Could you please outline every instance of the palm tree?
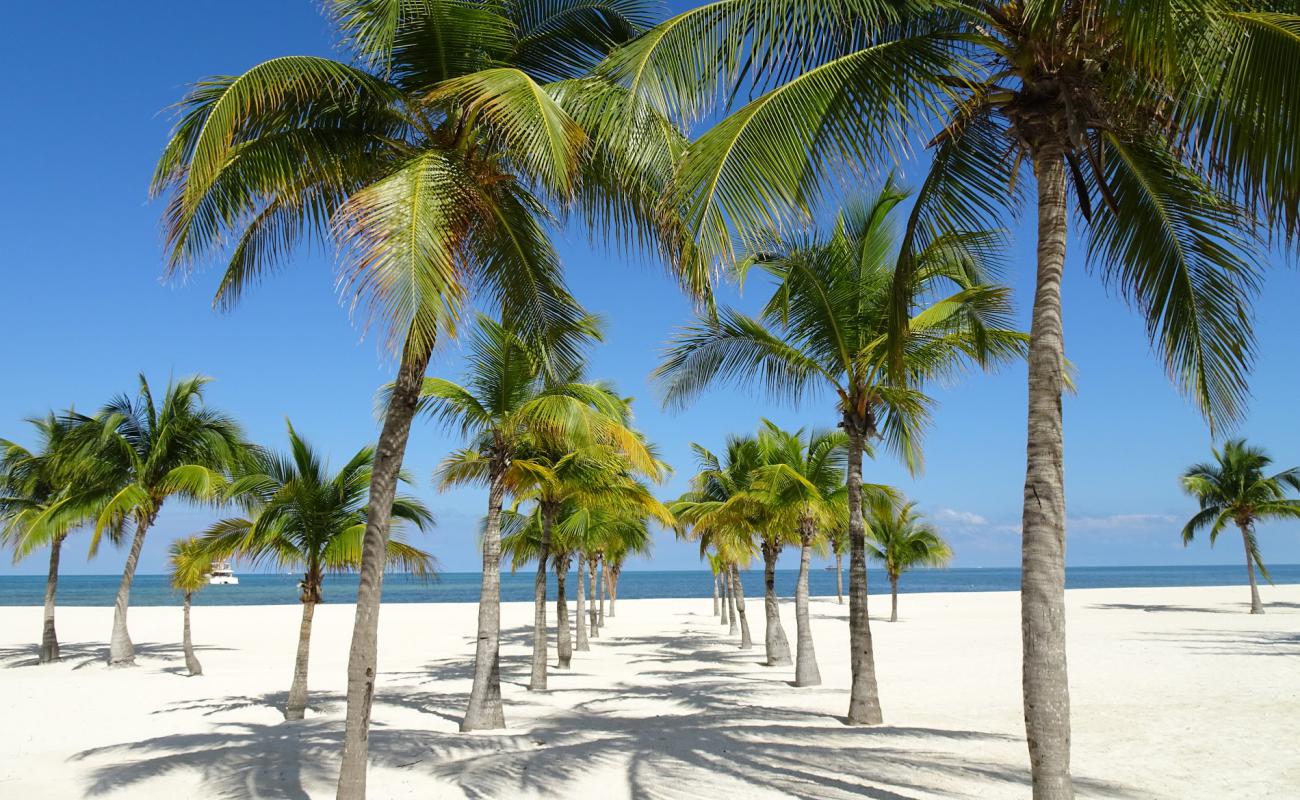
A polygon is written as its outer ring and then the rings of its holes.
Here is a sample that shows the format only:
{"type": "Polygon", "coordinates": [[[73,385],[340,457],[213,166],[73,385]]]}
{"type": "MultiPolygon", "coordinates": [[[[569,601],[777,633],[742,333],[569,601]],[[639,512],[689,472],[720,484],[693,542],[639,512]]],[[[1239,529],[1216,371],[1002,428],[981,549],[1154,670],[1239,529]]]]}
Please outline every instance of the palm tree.
{"type": "Polygon", "coordinates": [[[897,622],[898,583],[902,573],[918,566],[944,566],[952,560],[952,551],[935,527],[925,522],[915,510],[915,503],[901,503],[894,499],[882,496],[871,499],[865,512],[866,518],[869,556],[883,564],[891,582],[891,622],[897,622]]]}
{"type": "Polygon", "coordinates": [[[919,266],[909,271],[909,326],[895,333],[889,324],[897,265],[891,258],[890,213],[906,196],[890,182],[870,202],[849,204],[838,216],[830,235],[806,234],[787,242],[772,238],[736,265],[741,279],[756,265],[776,278],[776,289],[757,320],[727,307],[706,315],[676,334],[656,374],[664,383],[667,404],[681,406],[715,382],[761,383],[769,393],[799,401],[816,389],[834,395],[839,424],[848,440],[846,470],[850,564],[850,637],[852,684],[848,718],[849,724],[876,724],[882,721],[867,612],[865,536],[862,514],[862,454],[869,443],[878,439],[915,469],[920,461],[919,438],[931,401],[919,388],[928,377],[949,376],[971,362],[986,367],[1024,353],[1025,336],[1010,329],[1008,289],[986,283],[987,265],[968,244],[988,239],[988,234],[954,233],[937,241],[915,256],[919,266]],[[894,370],[896,350],[901,350],[902,375],[894,370]]]}
{"type": "Polygon", "coordinates": [[[621,428],[622,400],[600,384],[581,383],[575,370],[564,376],[548,375],[545,365],[551,352],[569,350],[600,335],[594,320],[584,317],[572,329],[552,331],[556,342],[528,342],[496,321],[480,316],[467,350],[466,378],[463,384],[429,377],[424,381],[420,408],[473,442],[469,447],[450,455],[439,468],[438,481],[443,488],[466,483],[487,484],[488,506],[482,540],[483,566],[474,677],[469,703],[460,728],[464,731],[505,727],[499,679],[501,514],[505,494],[519,487],[534,464],[518,455],[521,444],[530,438],[591,441],[601,438],[619,438],[637,458],[644,457],[635,438],[621,428]]]}
{"type": "Polygon", "coordinates": [[[78,527],[94,519],[95,509],[108,488],[99,460],[90,457],[76,432],[76,419],[51,413],[44,417],[27,419],[34,430],[37,442],[33,450],[6,439],[0,439],[0,542],[12,545],[15,563],[39,548],[48,546],[50,551],[44,602],[43,626],[38,663],[59,661],[60,653],[55,623],[55,607],[61,550],[66,537],[78,527]]]}
{"type": "Polygon", "coordinates": [[[715,115],[718,101],[749,90],[753,99],[725,116],[693,144],[680,165],[672,204],[688,210],[688,223],[705,249],[725,252],[731,239],[810,212],[819,188],[850,170],[890,168],[899,155],[929,144],[927,171],[900,249],[892,328],[904,328],[916,253],[953,230],[986,227],[1024,204],[1026,184],[1036,188],[1038,247],[1030,365],[1027,463],[1024,489],[1022,619],[1026,723],[1036,800],[1071,798],[1064,600],[1065,517],[1061,393],[1065,383],[1061,304],[1070,187],[1087,230],[1087,249],[1099,272],[1146,316],[1149,334],[1179,387],[1193,395],[1212,425],[1239,416],[1253,345],[1245,304],[1255,282],[1259,239],[1273,234],[1290,241],[1300,229],[1300,171],[1285,167],[1300,158],[1300,107],[1291,88],[1300,70],[1300,18],[1291,6],[1256,0],[1057,0],[975,0],[901,4],[871,0],[738,0],[705,5],[671,18],[614,56],[603,71],[639,97],[689,123],[715,115]]]}
{"type": "Polygon", "coordinates": [[[584,75],[614,46],[633,37],[652,23],[650,6],[636,0],[460,0],[456,2],[333,0],[328,7],[348,62],[304,56],[274,58],[238,75],[202,80],[179,104],[178,123],[155,171],[153,190],[168,197],[164,220],[170,272],[186,272],[206,256],[229,256],[216,303],[228,307],[261,278],[290,258],[300,242],[331,240],[343,256],[340,283],[352,304],[383,328],[400,363],[376,449],[371,498],[349,667],[347,722],[338,797],[364,798],[369,719],[376,672],[377,618],[391,503],[428,361],[437,342],[454,336],[467,299],[477,291],[500,305],[507,326],[529,339],[544,339],[549,328],[580,315],[560,281],[560,264],[548,234],[556,217],[572,211],[615,242],[662,253],[690,293],[707,294],[709,273],[671,217],[656,210],[686,138],[652,108],[618,86],[584,75]]]}
{"type": "Polygon", "coordinates": [[[169,551],[170,581],[172,588],[183,593],[183,649],[187,670],[191,676],[202,675],[202,667],[194,653],[191,634],[191,608],[193,594],[207,586],[212,567],[212,557],[204,542],[195,536],[172,542],[169,551]]]}
{"type": "MultiPolygon", "coordinates": [[[[809,573],[813,548],[824,546],[826,529],[841,515],[847,492],[844,477],[848,439],[842,431],[786,432],[765,419],[758,440],[764,452],[764,466],[760,467],[758,481],[768,492],[767,502],[779,528],[797,532],[795,540],[800,549],[800,564],[795,594],[797,636],[795,686],[821,685],[816,659],[809,615],[809,573]]],[[[773,582],[775,563],[775,557],[768,564],[769,584],[773,582]]],[[[775,594],[772,590],[771,604],[775,605],[775,594]]]]}
{"type": "Polygon", "coordinates": [[[650,496],[648,488],[641,484],[643,492],[615,494],[611,499],[616,503],[606,525],[597,527],[592,537],[602,542],[603,559],[608,565],[609,584],[608,588],[609,606],[609,616],[614,618],[620,575],[627,558],[632,555],[649,556],[652,550],[653,540],[649,525],[651,518],[670,528],[675,522],[666,506],[650,496]]]}
{"type": "Polygon", "coordinates": [[[1226,441],[1222,450],[1213,449],[1215,463],[1200,463],[1189,468],[1182,477],[1183,489],[1198,500],[1201,510],[1189,520],[1182,531],[1184,545],[1190,543],[1198,531],[1208,528],[1211,546],[1227,524],[1235,524],[1242,534],[1251,596],[1251,614],[1264,614],[1255,577],[1256,566],[1265,578],[1271,580],[1262,559],[1255,533],[1257,522],[1265,520],[1300,520],[1300,500],[1286,497],[1288,490],[1300,490],[1300,468],[1293,467],[1270,476],[1264,473],[1273,460],[1260,448],[1248,445],[1243,438],[1226,441]]]}
{"type": "MultiPolygon", "coordinates": [[[[315,606],[323,601],[323,582],[326,574],[355,571],[361,564],[364,533],[370,512],[366,498],[375,459],[374,447],[361,448],[337,473],[330,474],[327,462],[288,424],[289,454],[255,453],[230,486],[226,496],[246,508],[248,516],[220,520],[203,535],[202,543],[212,558],[240,557],[253,564],[267,564],[278,570],[301,569],[304,574],[299,586],[303,609],[292,682],[284,712],[286,720],[303,720],[307,704],[310,639],[315,606]]],[[[432,556],[394,536],[387,541],[387,561],[417,576],[429,576],[434,569],[432,556]]],[[[392,503],[392,516],[427,530],[434,520],[426,507],[413,497],[397,495],[392,503]]]]}
{"type": "Polygon", "coordinates": [[[106,405],[96,417],[79,420],[98,442],[96,457],[102,460],[116,491],[99,509],[90,548],[93,556],[106,529],[114,541],[122,539],[129,528],[134,531],[116,598],[108,664],[112,666],[134,665],[134,648],[126,626],[130,592],[145,538],[168,499],[175,498],[191,502],[212,502],[225,489],[227,475],[246,450],[240,428],[231,418],[203,404],[203,390],[209,379],[200,375],[170,382],[158,404],[145,377],[140,374],[137,398],[122,395],[106,405]]]}

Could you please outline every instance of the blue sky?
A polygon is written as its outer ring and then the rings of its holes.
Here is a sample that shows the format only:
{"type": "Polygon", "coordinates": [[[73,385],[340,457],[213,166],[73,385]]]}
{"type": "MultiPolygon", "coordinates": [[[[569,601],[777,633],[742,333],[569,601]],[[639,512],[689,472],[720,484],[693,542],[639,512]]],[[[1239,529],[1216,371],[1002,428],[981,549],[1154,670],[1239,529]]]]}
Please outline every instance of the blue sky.
{"type": "MultiPolygon", "coordinates": [[[[334,292],[332,253],[303,253],[229,314],[210,310],[216,271],[201,272],[184,284],[163,283],[157,204],[147,198],[148,177],[171,124],[166,110],[193,80],[211,74],[239,72],[268,57],[294,53],[330,54],[330,29],[314,2],[236,0],[140,1],[129,6],[27,4],[8,9],[9,39],[0,59],[7,82],[0,148],[6,192],[0,193],[0,290],[7,330],[0,342],[0,435],[27,440],[23,417],[70,405],[90,411],[116,393],[134,390],[137,371],[161,385],[171,375],[210,374],[209,401],[237,416],[260,443],[283,445],[285,418],[338,463],[376,435],[372,398],[393,368],[376,341],[352,324],[334,292]]],[[[1080,244],[1072,239],[1065,288],[1066,348],[1078,371],[1079,395],[1065,399],[1070,565],[1238,563],[1243,555],[1234,539],[1182,548],[1177,531],[1194,506],[1177,485],[1179,470],[1208,455],[1209,435],[1195,410],[1175,392],[1152,355],[1139,319],[1087,272],[1080,244]]],[[[689,441],[718,446],[727,432],[752,429],[764,415],[788,427],[832,425],[831,405],[824,398],[797,409],[722,387],[683,413],[664,414],[648,378],[665,337],[689,316],[689,307],[658,265],[591,249],[582,235],[560,235],[571,288],[586,306],[609,320],[607,342],[592,355],[591,372],[637,397],[638,422],[678,470],[662,496],[679,494],[692,467],[689,441]]],[[[925,474],[914,479],[886,457],[866,464],[867,479],[897,484],[916,499],[952,540],[958,566],[1005,566],[1018,564],[1018,519],[1023,478],[1025,373],[1019,366],[934,389],[940,403],[927,442],[925,474]]],[[[1239,431],[1267,446],[1283,466],[1300,463],[1293,311],[1300,275],[1279,257],[1256,307],[1260,350],[1249,417],[1239,431]]],[[[439,517],[440,527],[423,541],[450,571],[478,569],[473,533],[485,499],[480,490],[438,494],[430,487],[432,467],[458,442],[426,422],[414,431],[406,464],[439,517]]],[[[146,546],[141,571],[161,572],[167,542],[200,529],[214,513],[176,506],[166,509],[146,546]]],[[[1031,289],[1032,229],[1015,222],[1010,279],[1024,320],[1031,289]]],[[[1260,530],[1266,560],[1300,563],[1300,529],[1276,524],[1260,530]]],[[[93,563],[84,560],[84,536],[65,547],[65,573],[118,572],[123,554],[106,550],[93,563]]],[[[695,548],[661,534],[649,568],[695,568],[695,548]]],[[[40,552],[18,566],[0,558],[0,575],[44,573],[46,560],[40,552]]],[[[430,372],[456,377],[459,353],[454,345],[439,354],[430,372]]],[[[752,291],[740,304],[751,307],[760,293],[752,291]]]]}

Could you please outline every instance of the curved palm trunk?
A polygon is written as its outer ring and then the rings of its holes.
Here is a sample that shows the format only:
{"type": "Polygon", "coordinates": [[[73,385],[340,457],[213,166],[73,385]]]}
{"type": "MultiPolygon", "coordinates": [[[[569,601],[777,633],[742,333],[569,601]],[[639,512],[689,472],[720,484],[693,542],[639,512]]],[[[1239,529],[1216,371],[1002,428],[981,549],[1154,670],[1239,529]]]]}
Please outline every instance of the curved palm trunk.
{"type": "Polygon", "coordinates": [[[366,793],[366,773],[368,761],[368,736],[377,668],[377,632],[392,506],[412,420],[417,408],[423,377],[432,350],[420,348],[407,339],[377,445],[372,467],[366,528],[363,540],[354,625],[348,665],[347,706],[344,743],[336,797],[340,800],[363,800],[366,793]]]}
{"type": "Polygon", "coordinates": [[[1034,302],[1028,361],[1028,419],[1027,462],[1022,523],[1022,669],[1024,709],[1034,800],[1068,800],[1074,796],[1070,772],[1070,709],[1067,673],[1064,594],[1065,514],[1061,393],[1064,354],[1060,288],[1065,256],[1067,229],[1065,173],[1060,153],[1035,156],[1038,199],[1037,285],[1034,302]]]}
{"type": "Polygon", "coordinates": [[[129,601],[133,580],[146,535],[155,517],[156,512],[141,517],[137,520],[136,529],[124,568],[114,606],[114,616],[108,663],[110,667],[134,665],[134,647],[127,628],[127,615],[129,607],[129,601]]]}
{"type": "Polygon", "coordinates": [[[183,652],[187,670],[191,676],[197,676],[202,674],[202,667],[194,653],[191,634],[191,618],[192,592],[186,592],[184,596],[183,615],[183,652]]]}
{"type": "Polygon", "coordinates": [[[891,592],[891,613],[890,622],[896,622],[898,618],[897,614],[898,602],[898,590],[899,576],[896,574],[890,574],[891,592]]]}
{"type": "Polygon", "coordinates": [[[1239,527],[1242,533],[1245,549],[1247,570],[1251,595],[1250,614],[1263,614],[1264,612],[1258,588],[1255,571],[1255,559],[1251,548],[1249,527],[1244,525],[1239,527]]]}
{"type": "Polygon", "coordinates": [[[720,616],[719,587],[719,579],[716,573],[713,576],[713,616],[720,616]]]}
{"type": "Polygon", "coordinates": [[[764,543],[763,551],[764,557],[764,577],[765,645],[768,666],[784,666],[792,663],[788,641],[780,620],[779,606],[775,585],[775,572],[777,559],[779,555],[779,547],[764,543]]]}
{"type": "Polygon", "coordinates": [[[468,705],[460,726],[462,732],[477,730],[505,728],[505,723],[501,696],[499,654],[500,630],[500,519],[504,494],[504,477],[506,468],[502,458],[494,458],[489,477],[489,500],[482,547],[483,565],[477,623],[476,646],[473,681],[468,705]]]}
{"type": "Polygon", "coordinates": [[[840,552],[835,552],[835,559],[836,582],[837,600],[838,604],[843,604],[843,578],[842,555],[840,552]]]}
{"type": "Polygon", "coordinates": [[[576,575],[578,588],[576,600],[575,614],[576,636],[576,650],[582,652],[590,650],[587,634],[587,625],[585,617],[586,585],[586,554],[579,553],[576,575]]]}
{"type": "Polygon", "coordinates": [[[60,661],[60,654],[55,625],[55,605],[61,550],[64,536],[55,536],[51,542],[49,567],[44,598],[43,630],[38,663],[48,663],[60,661]]]}
{"type": "Polygon", "coordinates": [[[817,663],[809,613],[809,573],[811,558],[811,547],[815,533],[814,522],[810,519],[801,520],[800,563],[799,572],[795,593],[796,619],[797,634],[795,686],[799,687],[820,685],[822,681],[817,663]]]}
{"type": "Polygon", "coordinates": [[[537,556],[538,564],[534,589],[534,619],[532,664],[528,690],[533,691],[543,691],[547,689],[547,668],[548,648],[546,598],[547,582],[547,567],[550,556],[549,551],[552,527],[555,511],[551,503],[544,503],[542,509],[541,539],[537,556]]]}
{"type": "Polygon", "coordinates": [[[850,440],[847,469],[847,500],[849,508],[850,569],[849,609],[850,651],[852,680],[847,722],[854,725],[879,724],[883,721],[876,678],[867,602],[867,581],[865,547],[865,528],[862,510],[862,456],[865,446],[863,429],[851,419],[846,418],[845,424],[850,440]]]}
{"type": "Polygon", "coordinates": [[[308,696],[308,680],[310,641],[315,608],[320,599],[319,569],[311,568],[308,572],[302,598],[303,608],[293,676],[285,711],[285,719],[291,721],[304,719],[308,696]]]}
{"type": "Polygon", "coordinates": [[[598,557],[593,556],[588,559],[589,583],[592,592],[590,600],[589,619],[590,637],[599,639],[599,629],[597,611],[597,596],[599,592],[599,573],[597,569],[597,563],[598,557]]]}
{"type": "Polygon", "coordinates": [[[740,649],[752,649],[752,640],[746,614],[744,602],[744,592],[738,569],[734,564],[732,568],[732,578],[736,600],[736,613],[740,619],[741,638],[740,649]]]}
{"type": "Polygon", "coordinates": [[[739,634],[739,619],[736,607],[734,586],[731,575],[731,567],[727,564],[723,579],[726,587],[726,607],[723,622],[729,626],[728,635],[734,636],[739,634]]]}
{"type": "Polygon", "coordinates": [[[557,594],[557,668],[566,669],[570,668],[573,650],[567,606],[566,591],[566,583],[571,557],[566,555],[556,559],[557,594]]]}

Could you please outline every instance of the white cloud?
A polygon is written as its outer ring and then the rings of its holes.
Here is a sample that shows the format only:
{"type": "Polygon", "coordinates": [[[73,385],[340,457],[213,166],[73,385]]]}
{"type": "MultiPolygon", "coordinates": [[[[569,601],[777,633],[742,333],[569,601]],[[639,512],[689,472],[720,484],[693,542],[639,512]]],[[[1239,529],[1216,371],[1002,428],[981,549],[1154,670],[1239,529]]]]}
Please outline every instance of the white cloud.
{"type": "Polygon", "coordinates": [[[956,510],[949,508],[940,508],[932,515],[937,522],[968,526],[983,526],[988,524],[988,520],[982,516],[973,512],[956,510]]]}
{"type": "Polygon", "coordinates": [[[1170,525],[1179,522],[1178,518],[1167,514],[1113,514],[1104,516],[1087,516],[1071,517],[1067,519],[1067,530],[1111,530],[1141,528],[1170,525]]]}

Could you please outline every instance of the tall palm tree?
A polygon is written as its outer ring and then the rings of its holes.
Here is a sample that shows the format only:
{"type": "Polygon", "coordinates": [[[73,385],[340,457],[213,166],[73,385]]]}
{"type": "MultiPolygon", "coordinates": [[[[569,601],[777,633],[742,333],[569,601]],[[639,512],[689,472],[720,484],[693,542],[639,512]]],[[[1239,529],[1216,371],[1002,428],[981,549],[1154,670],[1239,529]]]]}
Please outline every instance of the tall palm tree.
{"type": "Polygon", "coordinates": [[[327,6],[348,62],[299,55],[271,59],[237,76],[220,76],[199,82],[179,105],[178,123],[155,171],[153,191],[169,197],[164,217],[170,271],[186,271],[205,256],[229,256],[216,303],[231,306],[258,280],[290,258],[300,241],[331,241],[343,255],[340,283],[352,304],[385,329],[391,349],[401,356],[377,447],[371,501],[349,666],[348,711],[338,797],[364,798],[370,712],[376,671],[377,617],[391,503],[427,365],[436,342],[453,337],[467,299],[477,291],[501,306],[507,325],[527,338],[543,338],[551,325],[569,323],[578,313],[560,282],[560,264],[548,235],[557,216],[576,211],[596,234],[665,256],[690,293],[707,293],[708,273],[672,217],[655,209],[686,140],[662,115],[618,86],[585,75],[612,47],[635,36],[652,22],[651,6],[638,0],[333,0],[327,6]]]}
{"type": "Polygon", "coordinates": [[[656,374],[664,385],[667,404],[680,406],[716,382],[759,383],[771,394],[800,401],[815,390],[831,392],[840,426],[847,438],[846,478],[850,550],[850,634],[852,685],[847,719],[852,724],[876,724],[882,722],[867,609],[865,534],[862,516],[862,457],[868,443],[878,439],[915,469],[920,463],[919,439],[931,402],[920,388],[928,378],[950,375],[971,363],[987,367],[1024,353],[1026,337],[1010,328],[1008,289],[987,283],[989,266],[969,244],[989,239],[987,234],[953,232],[916,254],[917,267],[909,270],[909,326],[902,332],[891,329],[892,287],[898,272],[890,214],[906,196],[890,182],[869,202],[852,202],[841,211],[829,235],[801,234],[788,241],[772,238],[736,264],[739,279],[757,265],[775,277],[776,288],[757,319],[724,307],[676,333],[656,374]],[[894,371],[896,351],[901,351],[902,373],[894,371]]]}
{"type": "MultiPolygon", "coordinates": [[[[315,607],[323,601],[322,585],[326,574],[356,571],[361,564],[364,533],[370,513],[367,494],[375,459],[375,448],[364,447],[333,475],[326,461],[288,424],[289,453],[283,456],[264,452],[255,453],[228,488],[227,497],[247,509],[246,517],[227,518],[212,525],[201,540],[212,558],[238,557],[252,564],[267,564],[278,570],[301,569],[300,598],[303,608],[292,682],[284,712],[286,720],[303,720],[307,704],[310,640],[315,607]]],[[[387,561],[419,577],[431,574],[434,568],[431,555],[393,536],[387,540],[387,561]]],[[[429,510],[415,498],[398,494],[392,502],[392,516],[426,530],[434,523],[429,510]]]]}
{"type": "Polygon", "coordinates": [[[183,593],[183,650],[187,670],[191,676],[202,675],[202,667],[194,652],[191,633],[191,608],[193,595],[208,585],[213,561],[212,556],[202,540],[196,537],[173,541],[169,548],[170,583],[172,588],[183,593]]]}
{"type": "MultiPolygon", "coordinates": [[[[795,686],[821,685],[821,677],[817,665],[809,615],[809,571],[814,547],[824,547],[827,529],[843,514],[847,492],[844,476],[849,438],[841,431],[785,431],[765,419],[757,438],[764,453],[764,466],[760,467],[758,481],[768,493],[766,500],[779,528],[796,532],[796,542],[800,549],[800,564],[795,593],[797,640],[795,686]]],[[[776,566],[773,558],[768,570],[770,575],[776,566]]]]}
{"type": "Polygon", "coordinates": [[[597,527],[592,536],[602,542],[603,558],[608,565],[609,583],[608,589],[609,603],[609,616],[614,617],[621,571],[629,556],[650,556],[653,546],[653,539],[649,525],[651,518],[668,527],[674,527],[675,521],[667,507],[649,495],[649,491],[642,485],[644,492],[620,493],[612,496],[614,505],[606,525],[597,527]]]}
{"type": "Polygon", "coordinates": [[[912,502],[902,503],[887,497],[876,497],[869,502],[866,514],[868,556],[882,563],[890,580],[891,588],[891,622],[897,622],[898,583],[902,573],[918,566],[943,566],[951,561],[952,551],[937,529],[923,520],[912,502]]]}
{"type": "Polygon", "coordinates": [[[547,374],[546,359],[553,350],[572,349],[600,334],[594,320],[584,317],[572,328],[552,331],[558,342],[528,342],[497,321],[480,316],[467,350],[466,378],[462,384],[435,378],[425,379],[419,408],[472,441],[472,445],[449,456],[439,468],[438,481],[443,488],[466,483],[486,484],[488,491],[488,507],[482,540],[483,566],[474,677],[469,703],[460,727],[464,731],[505,727],[499,679],[501,512],[506,493],[519,487],[534,463],[518,456],[521,443],[533,439],[593,442],[604,437],[621,440],[634,458],[647,458],[635,437],[621,427],[622,401],[603,385],[579,382],[576,370],[564,375],[547,374]]]}
{"type": "Polygon", "coordinates": [[[1064,619],[1065,512],[1060,397],[1064,382],[1061,292],[1071,193],[1086,227],[1086,246],[1097,270],[1146,316],[1149,334],[1179,387],[1193,395],[1212,424],[1230,421],[1240,413],[1253,346],[1245,304],[1254,284],[1260,234],[1291,240],[1300,229],[1300,172],[1287,166],[1300,158],[1300,107],[1291,88],[1300,77],[1300,18],[1293,6],[1260,0],[1016,0],[895,3],[884,0],[735,0],[703,6],[672,17],[613,57],[603,71],[654,106],[693,122],[716,114],[718,102],[748,91],[752,99],[725,116],[691,146],[679,167],[672,203],[688,211],[688,223],[706,250],[726,252],[733,232],[745,234],[809,212],[821,188],[848,170],[891,168],[898,156],[928,145],[927,173],[901,245],[893,328],[904,327],[915,254],[954,229],[984,227],[1024,204],[1026,184],[1036,188],[1038,249],[1030,363],[1027,465],[1024,492],[1022,609],[1024,701],[1035,799],[1072,798],[1064,619]]]}
{"type": "Polygon", "coordinates": [[[45,592],[39,664],[59,661],[60,653],[55,622],[55,608],[61,551],[66,537],[78,527],[94,519],[95,509],[111,486],[106,480],[112,477],[88,451],[76,430],[77,422],[73,417],[50,414],[44,417],[27,419],[35,433],[36,445],[32,450],[8,439],[0,439],[0,542],[12,546],[16,563],[39,548],[49,547],[49,563],[45,592]]]}
{"type": "Polygon", "coordinates": [[[1247,444],[1243,438],[1226,441],[1222,449],[1213,449],[1215,462],[1192,465],[1182,476],[1183,489],[1198,500],[1201,510],[1189,520],[1182,530],[1184,545],[1190,543],[1197,532],[1208,528],[1211,546],[1226,525],[1235,524],[1242,534],[1251,596],[1251,614],[1264,614],[1255,576],[1256,567],[1265,578],[1271,580],[1262,559],[1255,533],[1257,523],[1266,520],[1300,520],[1300,500],[1287,497],[1288,490],[1300,490],[1300,468],[1294,467],[1269,476],[1264,473],[1273,461],[1263,449],[1247,444]]]}
{"type": "Polygon", "coordinates": [[[106,530],[114,541],[124,538],[127,530],[134,529],[116,599],[108,662],[110,666],[134,665],[134,648],[126,626],[130,592],[145,538],[169,498],[193,502],[214,502],[226,487],[228,474],[247,451],[240,428],[233,419],[203,404],[203,391],[210,378],[196,376],[170,382],[158,404],[146,378],[141,374],[136,398],[123,395],[110,402],[93,418],[81,418],[81,423],[97,440],[97,456],[111,473],[116,492],[99,508],[90,548],[93,556],[106,530]]]}

